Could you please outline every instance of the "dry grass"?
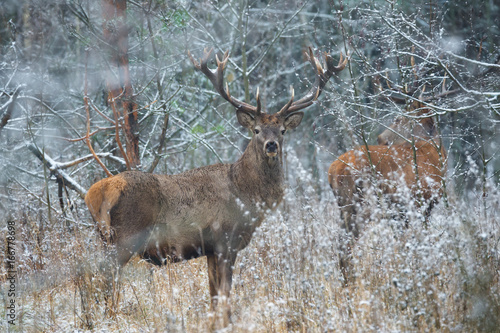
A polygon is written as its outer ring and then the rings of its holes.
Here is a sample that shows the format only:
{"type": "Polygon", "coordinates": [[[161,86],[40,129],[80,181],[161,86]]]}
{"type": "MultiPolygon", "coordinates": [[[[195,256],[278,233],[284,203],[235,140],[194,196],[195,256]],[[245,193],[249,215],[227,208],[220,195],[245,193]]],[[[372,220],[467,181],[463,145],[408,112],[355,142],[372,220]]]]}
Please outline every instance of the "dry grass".
{"type": "MultiPolygon", "coordinates": [[[[280,211],[269,218],[257,232],[248,248],[241,252],[237,262],[231,302],[233,314],[231,326],[220,331],[235,332],[331,332],[400,331],[430,332],[495,331],[499,325],[500,309],[498,259],[499,219],[496,204],[500,196],[491,196],[485,205],[470,206],[470,200],[456,203],[449,209],[439,206],[434,210],[429,229],[424,229],[419,214],[410,214],[409,229],[394,227],[397,222],[376,217],[369,221],[353,252],[356,280],[345,288],[338,266],[339,213],[329,192],[321,199],[305,189],[289,193],[280,211]]],[[[18,239],[17,256],[19,269],[17,322],[11,331],[34,332],[61,332],[89,330],[119,332],[201,332],[221,327],[222,318],[217,313],[209,313],[208,281],[205,258],[158,268],[137,260],[126,266],[118,287],[120,296],[114,316],[106,315],[101,277],[97,270],[102,252],[93,229],[88,225],[73,223],[73,230],[66,229],[60,221],[48,226],[43,215],[25,211],[15,218],[18,239]]],[[[78,222],[89,221],[86,211],[75,217],[78,222]]]]}

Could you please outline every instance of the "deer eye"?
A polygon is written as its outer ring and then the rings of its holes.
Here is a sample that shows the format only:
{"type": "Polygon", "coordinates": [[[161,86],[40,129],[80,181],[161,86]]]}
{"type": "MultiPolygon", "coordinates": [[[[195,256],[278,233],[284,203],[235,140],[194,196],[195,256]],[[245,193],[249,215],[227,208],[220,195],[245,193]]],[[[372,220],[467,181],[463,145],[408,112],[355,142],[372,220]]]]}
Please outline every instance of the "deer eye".
{"type": "Polygon", "coordinates": [[[282,136],[283,135],[287,132],[286,131],[284,128],[281,132],[282,136]]]}
{"type": "Polygon", "coordinates": [[[261,133],[260,132],[260,130],[258,129],[254,129],[254,133],[257,134],[261,133]]]}

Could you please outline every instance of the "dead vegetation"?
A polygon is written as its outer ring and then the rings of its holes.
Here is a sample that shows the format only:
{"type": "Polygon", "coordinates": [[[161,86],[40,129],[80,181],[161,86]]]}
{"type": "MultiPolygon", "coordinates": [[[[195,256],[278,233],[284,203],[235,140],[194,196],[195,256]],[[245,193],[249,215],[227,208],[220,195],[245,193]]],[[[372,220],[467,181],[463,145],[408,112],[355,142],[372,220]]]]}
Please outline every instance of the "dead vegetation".
{"type": "MultiPolygon", "coordinates": [[[[372,213],[353,252],[355,281],[345,288],[338,264],[339,209],[330,203],[335,200],[329,192],[322,198],[308,191],[309,181],[305,176],[299,185],[292,185],[285,197],[284,205],[259,228],[247,249],[243,250],[236,263],[231,305],[233,314],[232,322],[227,330],[236,332],[413,331],[421,332],[492,331],[496,329],[500,312],[498,261],[498,237],[499,223],[495,208],[499,198],[498,194],[468,201],[458,200],[447,209],[441,203],[433,210],[428,229],[423,226],[421,213],[409,214],[409,228],[398,228],[399,221],[383,218],[383,205],[366,206],[372,213]]],[[[119,296],[115,313],[106,312],[102,281],[97,270],[102,254],[95,230],[87,223],[90,219],[86,211],[80,209],[74,228],[68,229],[57,219],[49,225],[46,214],[30,210],[13,215],[20,241],[17,246],[19,271],[18,324],[15,329],[25,332],[62,332],[91,329],[96,331],[147,332],[161,331],[198,332],[222,327],[221,312],[211,313],[206,261],[202,258],[158,268],[137,258],[125,267],[117,289],[119,296]]]]}

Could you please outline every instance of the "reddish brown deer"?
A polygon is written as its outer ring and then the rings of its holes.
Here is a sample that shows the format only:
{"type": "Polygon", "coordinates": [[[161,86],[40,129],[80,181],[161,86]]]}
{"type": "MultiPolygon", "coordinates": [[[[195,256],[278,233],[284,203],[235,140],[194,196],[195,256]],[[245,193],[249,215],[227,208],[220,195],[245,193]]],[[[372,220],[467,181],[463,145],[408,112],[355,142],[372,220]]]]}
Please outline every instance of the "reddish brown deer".
{"type": "Polygon", "coordinates": [[[207,67],[211,52],[205,49],[203,58],[198,62],[189,55],[195,67],[209,79],[217,92],[235,108],[238,121],[242,126],[252,131],[253,136],[242,156],[234,164],[216,164],[195,169],[176,175],[158,175],[135,171],[125,172],[98,182],[89,189],[85,201],[104,239],[114,250],[109,252],[118,267],[125,265],[135,253],[156,265],[207,256],[210,295],[214,309],[218,296],[229,297],[232,280],[233,268],[238,252],[247,246],[255,229],[259,226],[270,210],[275,210],[283,198],[283,137],[286,131],[296,128],[301,122],[304,113],[298,111],[311,105],[320,95],[325,85],[332,75],[344,69],[347,59],[343,60],[342,53],[337,67],[329,54],[325,54],[323,67],[310,49],[306,55],[316,71],[315,82],[309,92],[301,99],[294,101],[293,90],[291,100],[276,114],[269,114],[262,111],[260,98],[257,89],[256,106],[252,106],[231,96],[228,87],[224,87],[224,70],[229,58],[227,51],[221,61],[216,55],[217,69],[213,71],[207,67]]]}
{"type": "MultiPolygon", "coordinates": [[[[365,187],[375,184],[383,196],[387,197],[394,203],[401,203],[397,192],[405,188],[409,189],[418,206],[422,206],[427,220],[433,205],[441,198],[443,191],[443,178],[446,171],[446,152],[438,135],[432,112],[420,102],[415,101],[410,106],[408,115],[398,117],[393,124],[378,136],[378,145],[361,146],[347,152],[342,155],[330,165],[328,173],[328,180],[336,198],[341,211],[342,225],[355,239],[359,237],[362,216],[357,216],[359,207],[363,204],[365,187]]],[[[341,269],[346,271],[348,263],[346,262],[350,245],[342,244],[345,253],[341,253],[341,269]]]]}
{"type": "Polygon", "coordinates": [[[442,194],[443,177],[446,170],[445,164],[446,152],[437,135],[436,127],[430,110],[418,102],[414,102],[410,108],[417,113],[398,117],[393,124],[377,137],[379,145],[360,146],[343,154],[335,161],[331,165],[328,172],[328,181],[336,196],[338,203],[341,208],[342,216],[347,228],[357,236],[360,230],[352,219],[356,206],[362,198],[362,188],[364,181],[374,176],[383,194],[395,194],[398,188],[407,187],[412,193],[415,198],[427,203],[426,215],[442,194]]]}

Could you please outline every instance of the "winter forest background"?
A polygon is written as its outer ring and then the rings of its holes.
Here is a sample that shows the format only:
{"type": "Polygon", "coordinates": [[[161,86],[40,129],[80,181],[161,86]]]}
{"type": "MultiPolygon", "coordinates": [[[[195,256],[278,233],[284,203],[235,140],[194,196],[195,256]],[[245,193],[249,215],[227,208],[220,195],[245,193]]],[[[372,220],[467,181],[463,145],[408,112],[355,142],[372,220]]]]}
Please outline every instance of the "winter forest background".
{"type": "Polygon", "coordinates": [[[209,81],[190,64],[188,50],[198,59],[206,46],[231,55],[226,75],[232,95],[253,104],[258,86],[268,112],[275,112],[289,100],[291,84],[299,97],[309,90],[315,73],[303,53],[310,46],[317,52],[330,52],[337,60],[341,53],[350,55],[348,67],[329,82],[319,100],[307,110],[302,125],[286,136],[286,198],[277,212],[269,216],[237,261],[232,297],[233,318],[230,330],[258,332],[280,331],[495,331],[500,325],[499,258],[500,96],[500,5],[495,0],[325,1],[173,1],[5,0],[0,5],[0,232],[3,262],[8,255],[8,225],[15,225],[16,299],[16,326],[7,323],[8,287],[7,266],[1,268],[2,330],[61,332],[91,329],[117,331],[203,331],[217,324],[217,314],[210,313],[205,260],[201,259],[158,268],[137,260],[124,269],[119,309],[114,316],[105,315],[97,268],[102,249],[91,218],[82,199],[87,188],[98,179],[129,169],[171,174],[218,162],[232,163],[242,154],[250,134],[238,125],[233,107],[215,93],[209,81]],[[356,281],[344,288],[338,265],[339,210],[327,180],[328,166],[345,151],[365,143],[375,144],[377,135],[399,115],[405,114],[405,106],[387,97],[430,98],[458,88],[458,92],[432,100],[432,107],[448,155],[445,198],[433,209],[428,228],[423,225],[421,213],[408,211],[408,228],[401,230],[374,210],[353,253],[356,281]]]}

